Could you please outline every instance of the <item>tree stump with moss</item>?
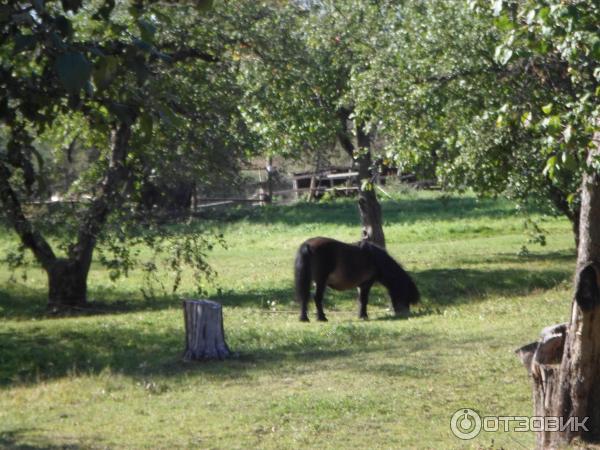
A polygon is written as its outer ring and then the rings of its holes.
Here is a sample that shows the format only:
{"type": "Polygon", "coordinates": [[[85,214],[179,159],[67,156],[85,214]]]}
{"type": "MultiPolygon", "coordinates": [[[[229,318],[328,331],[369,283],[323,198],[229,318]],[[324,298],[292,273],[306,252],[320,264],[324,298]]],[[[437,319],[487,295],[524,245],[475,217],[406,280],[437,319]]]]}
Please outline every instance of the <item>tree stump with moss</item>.
{"type": "Polygon", "coordinates": [[[222,306],[217,302],[206,300],[185,300],[183,302],[186,342],[185,352],[183,357],[184,361],[216,359],[223,359],[229,356],[231,353],[225,341],[223,323],[222,306]]]}

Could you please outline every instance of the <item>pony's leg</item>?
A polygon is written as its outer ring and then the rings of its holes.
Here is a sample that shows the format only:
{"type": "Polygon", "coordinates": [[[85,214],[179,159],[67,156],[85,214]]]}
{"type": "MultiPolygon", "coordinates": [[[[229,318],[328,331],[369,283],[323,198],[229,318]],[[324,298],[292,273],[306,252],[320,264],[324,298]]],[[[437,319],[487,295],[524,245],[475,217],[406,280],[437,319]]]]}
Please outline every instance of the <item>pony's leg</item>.
{"type": "Polygon", "coordinates": [[[301,311],[299,320],[303,322],[309,322],[308,314],[307,311],[308,303],[308,299],[303,299],[302,302],[301,307],[301,311]]]}
{"type": "Polygon", "coordinates": [[[364,283],[357,288],[358,290],[359,315],[359,318],[364,320],[368,319],[367,308],[368,298],[370,290],[373,284],[372,280],[364,283]]]}
{"type": "Polygon", "coordinates": [[[326,281],[318,281],[316,284],[316,289],[314,298],[317,311],[317,320],[322,321],[327,321],[326,317],[323,310],[323,301],[324,293],[326,286],[326,281]]]}

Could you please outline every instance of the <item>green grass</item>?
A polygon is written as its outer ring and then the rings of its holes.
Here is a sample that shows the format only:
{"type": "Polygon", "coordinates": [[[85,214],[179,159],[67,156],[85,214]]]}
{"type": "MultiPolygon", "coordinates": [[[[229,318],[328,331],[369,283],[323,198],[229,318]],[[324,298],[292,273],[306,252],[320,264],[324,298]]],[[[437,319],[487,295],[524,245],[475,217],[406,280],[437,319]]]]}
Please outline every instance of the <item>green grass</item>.
{"type": "MultiPolygon", "coordinates": [[[[112,284],[103,269],[94,265],[90,278],[90,296],[97,306],[92,314],[69,317],[45,317],[45,279],[41,270],[29,268],[27,281],[15,280],[3,265],[0,271],[0,447],[15,448],[361,448],[532,448],[535,439],[532,433],[483,433],[468,443],[454,438],[448,424],[455,410],[469,406],[484,415],[528,415],[532,410],[529,379],[512,351],[535,338],[542,327],[567,319],[575,249],[567,221],[536,214],[547,234],[548,246],[530,247],[528,256],[517,256],[526,240],[522,218],[506,200],[478,200],[472,196],[446,198],[434,193],[413,193],[383,204],[388,250],[413,274],[424,298],[409,320],[392,320],[385,293],[380,287],[371,293],[368,323],[357,320],[354,292],[325,294],[329,323],[299,323],[297,307],[292,301],[292,264],[296,248],[305,238],[320,234],[353,241],[359,235],[356,204],[346,201],[236,211],[219,224],[229,247],[214,249],[209,258],[219,274],[209,296],[223,303],[227,341],[237,356],[224,362],[182,363],[183,323],[179,301],[169,295],[147,300],[139,293],[144,281],[140,273],[112,284]]],[[[0,251],[14,246],[13,236],[5,230],[0,236],[0,251]]],[[[189,281],[182,286],[181,297],[192,295],[193,285],[189,281]]]]}

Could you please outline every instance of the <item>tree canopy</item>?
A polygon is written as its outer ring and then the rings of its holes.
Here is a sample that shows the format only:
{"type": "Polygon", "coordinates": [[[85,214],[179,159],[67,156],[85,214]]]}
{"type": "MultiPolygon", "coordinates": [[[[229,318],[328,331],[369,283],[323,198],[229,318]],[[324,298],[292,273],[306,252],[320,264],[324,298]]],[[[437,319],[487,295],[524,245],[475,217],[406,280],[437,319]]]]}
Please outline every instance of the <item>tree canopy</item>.
{"type": "MultiPolygon", "coordinates": [[[[24,247],[30,250],[48,273],[51,303],[85,303],[85,282],[96,244],[112,215],[124,213],[141,196],[148,185],[157,184],[164,190],[176,172],[178,183],[232,171],[251,148],[252,134],[247,129],[235,102],[241,94],[235,84],[235,67],[220,58],[225,46],[214,25],[203,19],[210,2],[179,3],[125,2],[84,3],[80,1],[38,1],[30,3],[12,2],[0,8],[0,78],[2,134],[5,143],[0,150],[0,197],[7,220],[14,227],[24,247]],[[88,153],[77,179],[68,181],[67,192],[85,194],[90,201],[52,221],[54,210],[34,217],[25,210],[27,202],[50,197],[52,184],[64,180],[56,171],[61,159],[73,159],[75,150],[88,153]],[[61,252],[56,253],[44,234],[54,224],[66,225],[65,216],[73,229],[62,234],[61,252]]],[[[200,269],[206,268],[200,253],[187,260],[200,269]]]]}

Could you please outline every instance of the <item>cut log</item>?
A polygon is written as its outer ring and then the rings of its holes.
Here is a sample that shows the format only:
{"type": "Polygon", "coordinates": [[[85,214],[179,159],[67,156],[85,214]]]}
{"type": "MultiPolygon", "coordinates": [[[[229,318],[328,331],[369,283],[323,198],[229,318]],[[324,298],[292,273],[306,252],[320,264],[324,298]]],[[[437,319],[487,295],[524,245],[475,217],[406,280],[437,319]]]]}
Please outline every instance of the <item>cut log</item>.
{"type": "Polygon", "coordinates": [[[217,302],[206,300],[185,300],[183,303],[186,339],[186,346],[183,358],[185,361],[215,359],[223,359],[229,356],[231,353],[225,341],[223,323],[222,306],[217,302]]]}
{"type": "MultiPolygon", "coordinates": [[[[540,338],[537,342],[531,343],[519,348],[516,352],[532,378],[532,385],[534,409],[534,416],[541,417],[549,417],[554,416],[553,399],[558,391],[559,372],[566,336],[568,331],[566,322],[544,328],[541,333],[540,338]]],[[[550,431],[543,430],[536,432],[536,449],[553,448],[553,435],[550,431]]]]}

